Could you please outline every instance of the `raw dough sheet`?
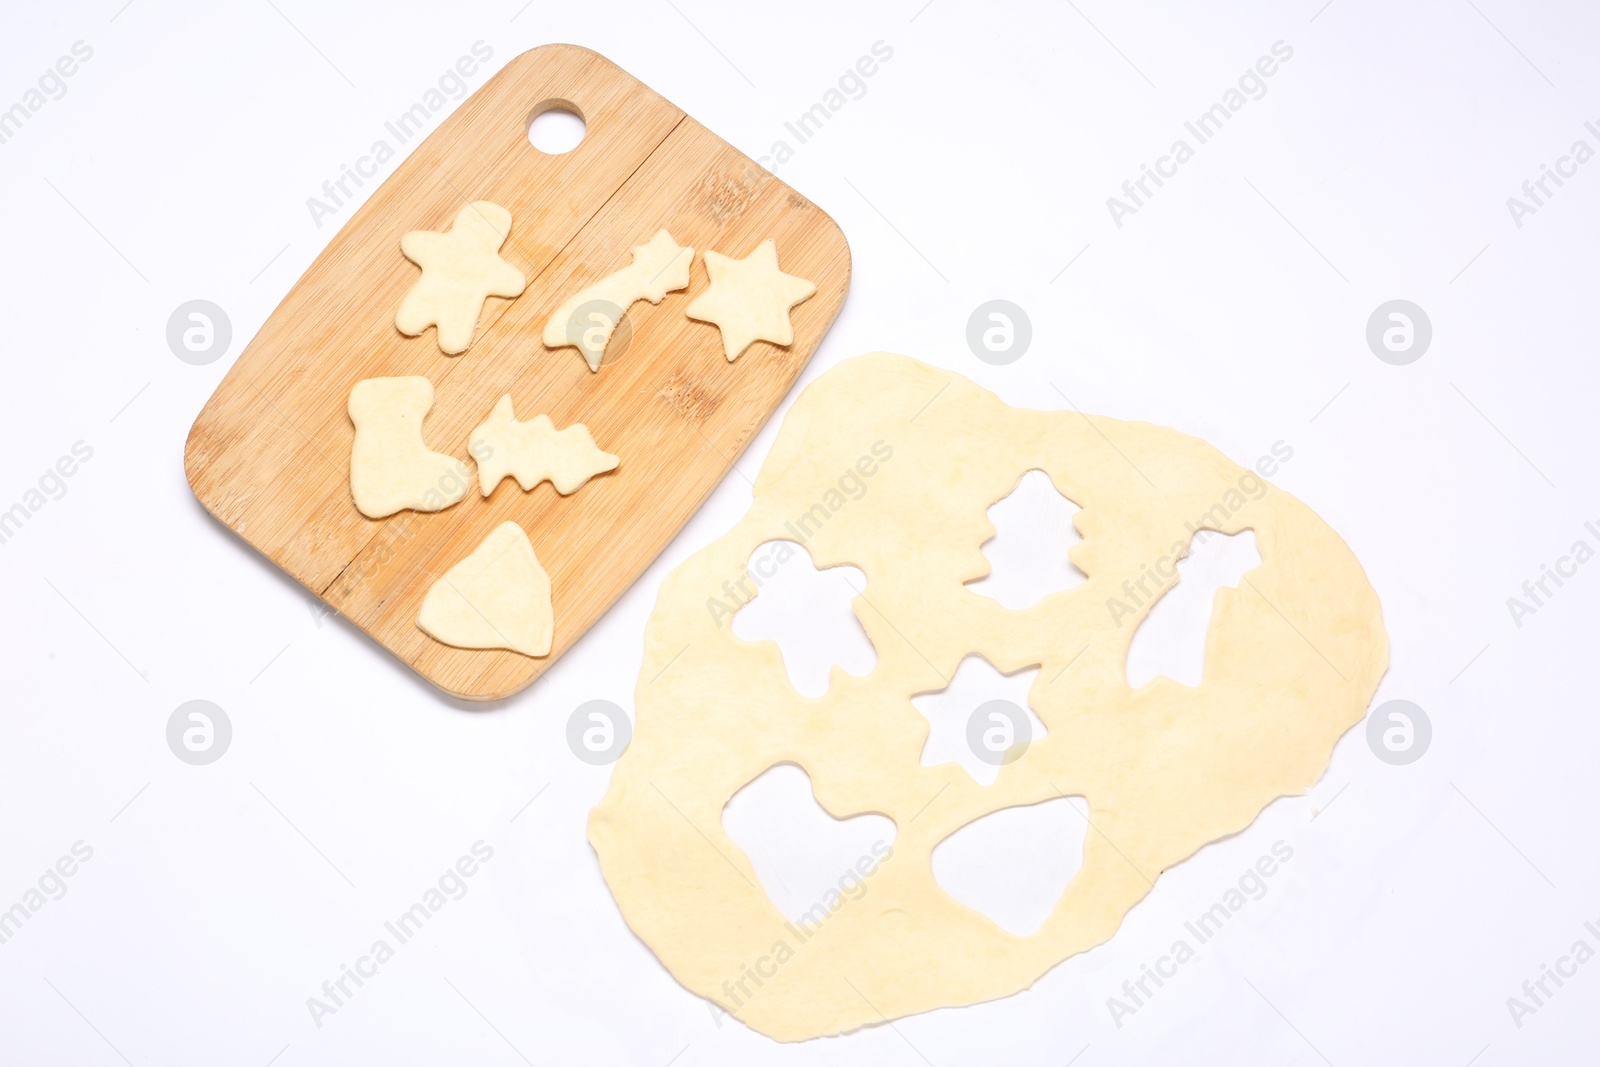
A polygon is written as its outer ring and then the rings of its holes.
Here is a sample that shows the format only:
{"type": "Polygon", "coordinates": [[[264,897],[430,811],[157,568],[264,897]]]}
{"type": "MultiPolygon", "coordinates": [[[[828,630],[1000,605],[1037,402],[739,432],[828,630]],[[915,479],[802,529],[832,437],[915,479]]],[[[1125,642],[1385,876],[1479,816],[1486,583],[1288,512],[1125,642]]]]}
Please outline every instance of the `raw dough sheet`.
{"type": "Polygon", "coordinates": [[[1007,996],[1026,988],[1061,960],[1106,941],[1164,870],[1211,842],[1245,829],[1274,797],[1304,794],[1324,771],[1336,740],[1362,718],[1388,661],[1379,600],[1347,545],[1305,505],[1236,465],[1207,443],[1166,428],[1065,411],[1015,410],[964,378],[892,354],[849,359],[810,385],[794,404],[759,475],[751,509],[733,530],[666,577],[647,629],[633,739],[589,825],[589,837],[625,919],[679,981],[760,1032],[785,1041],[839,1033],[909,1014],[1007,996]],[[848,899],[806,937],[770,901],[747,857],[722,829],[722,808],[737,790],[782,761],[805,769],[821,805],[837,818],[877,812],[894,820],[898,835],[859,899],[848,899]],[[835,669],[827,694],[811,700],[794,691],[775,643],[741,641],[708,606],[762,543],[799,532],[818,569],[848,563],[867,575],[854,607],[878,654],[875,669],[860,679],[835,669]],[[959,827],[1000,808],[1082,795],[1091,812],[1082,865],[1037,933],[1016,937],[942,891],[931,875],[931,850],[959,827]],[[1128,646],[1152,599],[1130,616],[1111,607],[1159,561],[1186,550],[1197,524],[1231,534],[1252,528],[1262,563],[1215,597],[1200,687],[1159,678],[1134,691],[1124,677],[1128,646]],[[979,654],[1004,673],[1039,665],[1028,701],[1049,731],[986,787],[955,764],[920,765],[928,725],[909,697],[942,688],[967,654],[979,654]],[[1081,508],[1071,558],[1089,580],[1013,611],[963,586],[990,569],[979,547],[994,533],[985,511],[1035,467],[1081,508]],[[869,478],[857,464],[876,455],[869,478]]]}

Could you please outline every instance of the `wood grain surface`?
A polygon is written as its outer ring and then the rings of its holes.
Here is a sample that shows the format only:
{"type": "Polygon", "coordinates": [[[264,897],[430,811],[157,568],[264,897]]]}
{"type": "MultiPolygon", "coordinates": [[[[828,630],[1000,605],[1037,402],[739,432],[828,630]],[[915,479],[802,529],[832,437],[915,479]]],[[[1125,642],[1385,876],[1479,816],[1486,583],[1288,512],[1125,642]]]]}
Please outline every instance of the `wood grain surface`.
{"type": "Polygon", "coordinates": [[[534,682],[630,586],[698,508],[789,390],[843,305],[850,278],[850,251],[841,230],[825,213],[605,58],[580,46],[547,45],[519,55],[446,119],[359,209],[295,285],[234,364],[193,425],[186,446],[185,465],[194,494],[213,515],[436,686],[462,698],[485,700],[506,696],[534,682]],[[427,447],[466,459],[468,436],[505,392],[512,394],[519,420],[547,412],[559,428],[582,421],[621,464],[564,499],[547,482],[524,494],[512,479],[443,511],[369,520],[356,511],[348,484],[353,427],[345,410],[350,389],[361,378],[422,374],[434,383],[437,398],[424,426],[427,447]],[[452,648],[433,640],[415,626],[427,586],[507,519],[522,524],[552,581],[556,637],[550,657],[452,648]],[[514,223],[500,254],[531,279],[522,297],[487,300],[472,346],[460,357],[442,355],[433,330],[409,339],[394,327],[395,308],[420,273],[399,251],[408,229],[444,230],[462,205],[481,198],[507,207],[514,223]],[[567,295],[630,262],[629,250],[663,228],[696,251],[689,289],[631,307],[626,345],[620,328],[600,372],[592,373],[577,348],[546,349],[539,338],[545,320],[567,295]],[[758,341],[733,364],[724,359],[717,327],[685,318],[684,307],[709,284],[699,253],[708,248],[740,258],[769,236],[776,241],[783,271],[815,281],[818,293],[793,309],[794,343],[785,348],[758,341]],[[555,103],[584,117],[586,136],[573,152],[548,156],[528,144],[527,123],[555,103]]]}

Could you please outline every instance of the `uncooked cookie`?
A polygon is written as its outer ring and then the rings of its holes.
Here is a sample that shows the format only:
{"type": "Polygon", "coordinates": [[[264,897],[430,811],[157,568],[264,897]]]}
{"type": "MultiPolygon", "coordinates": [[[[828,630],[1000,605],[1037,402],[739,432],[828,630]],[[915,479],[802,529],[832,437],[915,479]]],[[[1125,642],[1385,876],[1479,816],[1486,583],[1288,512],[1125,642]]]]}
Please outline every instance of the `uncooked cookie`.
{"type": "Polygon", "coordinates": [[[620,458],[599,449],[586,426],[579,422],[557,431],[551,418],[543,413],[526,422],[516,422],[511,394],[503,395],[487,419],[472,432],[468,449],[477,462],[481,494],[487,497],[504,477],[514,477],[523,491],[530,491],[543,480],[550,480],[559,494],[569,496],[595,475],[617,468],[620,458]]]}
{"type": "Polygon", "coordinates": [[[613,333],[628,308],[640,298],[657,305],[668,292],[688,287],[694,249],[677,245],[667,230],[661,228],[648,243],[633,247],[631,264],[593,283],[566,300],[548,319],[543,332],[543,343],[549,348],[578,347],[592,371],[598,371],[613,333]]]}
{"type": "Polygon", "coordinates": [[[443,643],[463,649],[509,649],[535,658],[550,654],[554,629],[550,579],[541,565],[524,530],[516,522],[505,522],[492,531],[480,546],[433,583],[426,593],[416,622],[422,630],[443,643]]]}
{"type": "Polygon", "coordinates": [[[471,477],[463,461],[449,455],[429,450],[424,442],[423,422],[434,401],[434,386],[425,376],[371,378],[358,382],[350,393],[347,409],[355,428],[350,464],[351,492],[358,510],[369,518],[383,518],[406,509],[428,512],[441,510],[461,500],[470,488],[471,477]]]}
{"type": "Polygon", "coordinates": [[[471,344],[484,301],[490,296],[513,298],[523,293],[527,283],[523,273],[497,255],[510,233],[512,219],[509,210],[488,201],[475,201],[461,208],[447,232],[416,230],[405,233],[400,241],[403,254],[422,268],[422,274],[403,299],[396,313],[396,327],[406,336],[416,336],[436,325],[438,346],[447,356],[463,353],[471,344]]]}
{"type": "Polygon", "coordinates": [[[816,293],[814,282],[783,273],[779,268],[775,241],[767,239],[741,261],[707,249],[703,257],[712,284],[685,309],[688,318],[715,323],[720,329],[726,359],[733,362],[752,342],[762,339],[784,347],[793,342],[793,330],[789,315],[790,308],[816,293]]]}
{"type": "MultiPolygon", "coordinates": [[[[1303,794],[1325,771],[1335,741],[1363,716],[1388,660],[1380,603],[1350,548],[1306,506],[1194,437],[1144,423],[1011,407],[964,378],[899,356],[879,354],[846,361],[811,384],[792,406],[756,482],[750,512],[728,533],[667,575],[648,624],[637,690],[635,733],[589,823],[589,836],[625,920],[681,983],[760,1032],[785,1042],[844,1032],[919,1012],[1004,997],[1027,988],[1062,960],[1106,941],[1164,871],[1213,841],[1244,830],[1275,797],[1303,794]],[[822,900],[817,923],[788,922],[720,821],[727,799],[777,763],[796,763],[810,776],[817,799],[836,819],[881,812],[898,825],[890,857],[864,857],[863,892],[822,900]],[[879,656],[874,670],[859,680],[840,673],[821,699],[795,692],[776,643],[740,641],[707,602],[741,585],[756,546],[778,539],[803,539],[816,567],[857,566],[867,578],[854,610],[879,656]],[[932,849],[960,827],[994,811],[1075,794],[1086,798],[1094,828],[1083,841],[1083,864],[1036,933],[1017,937],[941,890],[931,871],[932,849]],[[1129,642],[1161,587],[1151,576],[1187,550],[1194,526],[1255,533],[1262,563],[1215,597],[1202,684],[1193,688],[1162,678],[1130,690],[1124,668],[1129,642]],[[920,765],[927,725],[910,696],[945,687],[963,658],[977,653],[1004,673],[1039,666],[1027,700],[1048,731],[985,787],[956,764],[920,765]],[[1088,580],[1013,611],[963,585],[989,571],[981,547],[994,533],[986,510],[1038,467],[1076,504],[1080,541],[1068,553],[1088,580]]],[[[1104,990],[1079,990],[1086,1004],[1104,990]]]]}

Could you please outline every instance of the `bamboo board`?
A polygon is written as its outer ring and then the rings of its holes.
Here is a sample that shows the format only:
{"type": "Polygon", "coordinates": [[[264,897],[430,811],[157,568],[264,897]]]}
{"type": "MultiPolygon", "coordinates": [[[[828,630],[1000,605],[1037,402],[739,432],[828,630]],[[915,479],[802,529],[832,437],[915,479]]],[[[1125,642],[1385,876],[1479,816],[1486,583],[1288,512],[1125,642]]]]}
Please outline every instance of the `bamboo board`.
{"type": "Polygon", "coordinates": [[[821,210],[604,57],[578,46],[547,45],[519,55],[460,106],[367,200],[302,276],[231,368],[190,429],[184,462],[194,494],[215,517],[433,684],[458,697],[483,701],[508,696],[535,681],[640,575],[708,496],[792,386],[846,299],[850,253],[840,228],[821,210]],[[526,494],[508,478],[486,499],[476,490],[447,510],[371,520],[357,512],[349,490],[349,456],[355,430],[345,411],[350,388],[364,377],[426,375],[437,393],[424,430],[429,448],[466,458],[468,436],[503,393],[511,392],[519,420],[547,412],[558,427],[581,421],[622,464],[563,499],[547,481],[526,494]],[[522,524],[551,579],[556,633],[549,657],[451,648],[425,635],[414,623],[428,585],[507,519],[522,524]],[[513,229],[500,254],[530,279],[520,298],[487,300],[471,348],[456,358],[440,353],[434,329],[408,339],[394,327],[395,309],[420,272],[398,249],[404,231],[447,229],[459,207],[482,198],[510,209],[513,229]],[[539,338],[545,320],[572,292],[629,263],[629,249],[664,227],[696,252],[689,288],[628,310],[632,336],[625,353],[593,374],[576,348],[546,349],[539,338]],[[715,325],[688,320],[683,309],[709,284],[700,253],[709,248],[741,258],[767,237],[776,240],[783,271],[815,281],[818,293],[791,310],[795,341],[786,348],[759,341],[729,364],[715,325]],[[525,135],[530,118],[553,105],[576,111],[587,122],[584,140],[568,154],[545,155],[525,135]]]}

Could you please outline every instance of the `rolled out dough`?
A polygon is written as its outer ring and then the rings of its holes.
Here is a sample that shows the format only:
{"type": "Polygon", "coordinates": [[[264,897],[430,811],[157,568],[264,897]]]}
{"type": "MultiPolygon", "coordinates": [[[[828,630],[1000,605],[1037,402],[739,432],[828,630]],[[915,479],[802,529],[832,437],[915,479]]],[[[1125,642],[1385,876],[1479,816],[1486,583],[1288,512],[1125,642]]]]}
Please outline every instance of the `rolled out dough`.
{"type": "Polygon", "coordinates": [[[589,837],[626,921],[681,983],[762,1033],[786,1042],[839,1033],[928,1010],[1003,997],[1025,989],[1062,960],[1106,941],[1164,870],[1213,841],[1245,829],[1274,797],[1303,794],[1323,774],[1336,740],[1363,716],[1388,660],[1379,600],[1348,546],[1302,502],[1245,472],[1204,441],[1149,424],[1009,407],[965,378],[896,355],[877,354],[846,361],[810,385],[793,405],[756,482],[751,510],[727,535],[692,556],[665,578],[647,628],[633,738],[589,824],[589,837]],[[896,821],[895,844],[857,899],[844,898],[809,932],[784,919],[721,821],[727,799],[772,766],[787,761],[807,771],[819,802],[838,819],[874,811],[896,821]],[[808,699],[794,691],[775,643],[740,641],[707,607],[764,541],[793,536],[797,516],[811,516],[805,544],[818,568],[853,565],[867,576],[854,608],[879,656],[865,678],[837,674],[825,697],[808,699]],[[1092,819],[1081,867],[1036,933],[1017,937],[942,891],[931,874],[931,851],[955,830],[991,812],[1063,796],[1084,796],[1092,819]],[[1253,528],[1262,563],[1216,597],[1201,686],[1161,679],[1131,690],[1123,672],[1130,639],[1153,601],[1139,596],[1130,616],[1113,608],[1148,569],[1187,550],[1191,523],[1231,534],[1253,528]],[[985,787],[955,764],[920,765],[928,725],[909,697],[943,687],[968,654],[981,655],[1005,674],[1038,665],[1028,700],[1049,731],[985,787]],[[1081,507],[1071,559],[1088,579],[1024,609],[1010,610],[963,585],[989,571],[980,547],[994,534],[985,510],[1036,467],[1081,507]],[[891,448],[894,462],[860,466],[891,448]],[[840,479],[867,489],[846,497],[840,479]]]}

